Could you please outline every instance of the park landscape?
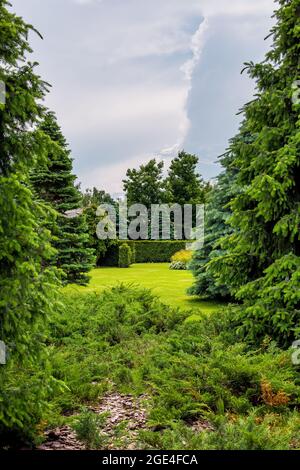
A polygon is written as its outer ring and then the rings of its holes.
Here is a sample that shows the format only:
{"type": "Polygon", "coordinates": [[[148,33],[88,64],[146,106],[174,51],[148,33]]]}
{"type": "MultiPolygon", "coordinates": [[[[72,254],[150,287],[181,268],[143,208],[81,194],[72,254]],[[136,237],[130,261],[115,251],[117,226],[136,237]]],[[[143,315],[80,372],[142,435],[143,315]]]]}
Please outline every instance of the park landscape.
{"type": "Polygon", "coordinates": [[[116,224],[116,237],[99,239],[96,226],[108,215],[98,209],[105,204],[114,207],[118,218],[119,201],[101,187],[82,190],[73,172],[72,154],[54,111],[45,107],[44,99],[50,88],[27,57],[32,53],[27,34],[35,28],[11,11],[8,1],[0,0],[0,79],[5,85],[5,102],[0,104],[0,339],[7,353],[0,367],[0,449],[79,450],[145,450],[292,450],[300,448],[300,378],[296,342],[299,338],[300,300],[299,181],[300,147],[298,83],[300,47],[300,0],[281,0],[277,2],[276,23],[272,31],[273,45],[262,63],[246,63],[245,69],[256,84],[256,96],[243,107],[239,133],[231,139],[227,150],[219,159],[223,169],[214,182],[205,181],[199,173],[199,157],[183,150],[174,156],[168,169],[156,158],[126,172],[122,184],[128,205],[205,205],[205,233],[203,247],[191,252],[189,238],[175,238],[174,219],[170,218],[170,239],[134,240],[120,238],[120,225],[116,224]]]}

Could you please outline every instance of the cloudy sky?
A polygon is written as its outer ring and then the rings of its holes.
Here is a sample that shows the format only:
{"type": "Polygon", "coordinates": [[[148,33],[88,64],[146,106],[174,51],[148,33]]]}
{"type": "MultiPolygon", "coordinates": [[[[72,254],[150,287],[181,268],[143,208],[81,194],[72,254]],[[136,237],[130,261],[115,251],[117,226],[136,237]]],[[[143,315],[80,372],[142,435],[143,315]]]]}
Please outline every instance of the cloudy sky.
{"type": "Polygon", "coordinates": [[[198,154],[200,161],[199,170],[206,179],[212,179],[220,170],[215,158],[225,151],[229,140],[237,131],[240,118],[236,114],[242,105],[250,99],[253,93],[253,85],[246,75],[240,75],[244,61],[261,61],[271,41],[263,41],[272,24],[271,16],[276,5],[273,0],[12,0],[14,10],[37,28],[44,37],[43,42],[33,34],[31,40],[34,50],[34,57],[40,64],[40,72],[43,78],[53,85],[46,104],[56,112],[64,133],[70,144],[74,160],[74,169],[83,187],[97,186],[113,193],[122,191],[122,180],[128,167],[135,167],[155,156],[168,162],[181,149],[198,154]]]}

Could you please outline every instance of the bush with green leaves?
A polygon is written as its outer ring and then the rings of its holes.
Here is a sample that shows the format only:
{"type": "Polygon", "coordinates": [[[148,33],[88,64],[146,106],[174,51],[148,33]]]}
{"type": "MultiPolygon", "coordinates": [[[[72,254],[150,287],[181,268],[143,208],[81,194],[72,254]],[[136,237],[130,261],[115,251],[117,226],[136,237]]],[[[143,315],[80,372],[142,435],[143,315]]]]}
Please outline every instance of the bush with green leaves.
{"type": "Polygon", "coordinates": [[[119,246],[119,260],[118,262],[119,268],[129,268],[132,263],[132,252],[130,247],[125,243],[123,243],[123,244],[119,246]]]}

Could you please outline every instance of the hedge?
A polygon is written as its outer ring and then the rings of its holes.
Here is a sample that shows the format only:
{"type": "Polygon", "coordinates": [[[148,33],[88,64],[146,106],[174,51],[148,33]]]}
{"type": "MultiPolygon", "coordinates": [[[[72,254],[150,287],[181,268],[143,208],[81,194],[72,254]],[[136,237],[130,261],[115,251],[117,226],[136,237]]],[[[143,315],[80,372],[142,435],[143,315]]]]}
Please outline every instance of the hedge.
{"type": "Polygon", "coordinates": [[[169,241],[161,240],[159,241],[146,241],[128,242],[130,247],[133,243],[135,247],[135,257],[136,263],[157,263],[170,262],[173,255],[177,252],[181,250],[185,249],[187,241],[169,241]]]}
{"type": "Polygon", "coordinates": [[[119,268],[129,268],[132,262],[132,253],[131,249],[127,243],[124,243],[119,246],[119,257],[118,264],[119,268]]]}
{"type": "MultiPolygon", "coordinates": [[[[170,262],[173,255],[177,252],[186,248],[187,241],[175,241],[171,240],[155,241],[126,241],[132,252],[132,263],[157,263],[170,262]]],[[[104,259],[100,261],[100,266],[118,266],[119,262],[119,245],[124,243],[124,241],[120,241],[118,245],[109,248],[104,259]]]]}
{"type": "Polygon", "coordinates": [[[100,257],[97,266],[104,267],[114,267],[118,266],[119,258],[119,244],[117,243],[114,245],[110,246],[104,256],[100,257]]]}

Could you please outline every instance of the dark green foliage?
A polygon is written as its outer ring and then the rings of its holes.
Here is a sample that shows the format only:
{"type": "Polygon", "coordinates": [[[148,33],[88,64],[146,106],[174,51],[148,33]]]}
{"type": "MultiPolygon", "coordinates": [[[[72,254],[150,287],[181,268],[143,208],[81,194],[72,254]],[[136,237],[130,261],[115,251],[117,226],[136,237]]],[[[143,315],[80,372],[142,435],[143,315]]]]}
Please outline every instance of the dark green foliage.
{"type": "Polygon", "coordinates": [[[129,268],[132,263],[132,255],[131,248],[125,243],[124,243],[119,246],[119,255],[118,266],[121,268],[129,268]]]}
{"type": "Polygon", "coordinates": [[[58,253],[56,260],[57,266],[63,270],[66,275],[66,279],[68,283],[74,283],[82,285],[86,285],[89,281],[89,272],[95,265],[94,249],[90,247],[89,240],[88,226],[84,215],[80,215],[73,217],[68,217],[61,215],[58,218],[58,224],[57,239],[54,245],[57,247],[58,253]]]}
{"type": "Polygon", "coordinates": [[[130,247],[133,246],[135,247],[135,263],[165,263],[170,262],[171,257],[178,251],[185,249],[187,241],[172,241],[162,240],[160,241],[139,241],[135,242],[129,241],[128,243],[130,247]]]}
{"type": "Polygon", "coordinates": [[[57,226],[52,229],[55,240],[54,244],[57,249],[57,255],[55,259],[55,264],[64,271],[68,283],[86,284],[89,280],[87,274],[95,263],[94,254],[93,250],[89,245],[89,237],[88,228],[85,217],[78,209],[81,203],[81,196],[79,191],[75,186],[75,182],[76,176],[72,174],[72,162],[68,145],[59,127],[54,113],[48,112],[40,127],[41,131],[50,138],[53,143],[53,148],[47,155],[47,162],[37,165],[31,176],[31,180],[36,193],[39,197],[51,205],[59,214],[57,221],[57,226]],[[75,211],[74,215],[67,211],[75,211]]]}
{"type": "MultiPolygon", "coordinates": [[[[83,213],[85,216],[88,227],[89,239],[89,248],[93,249],[94,253],[96,257],[96,265],[98,266],[103,265],[103,260],[109,259],[111,250],[115,249],[117,251],[118,244],[118,240],[110,239],[102,240],[98,238],[96,230],[97,229],[97,225],[100,221],[101,217],[97,215],[97,210],[98,206],[94,204],[90,204],[89,206],[85,208],[83,213]]],[[[116,266],[118,262],[116,255],[116,266]]]]}
{"type": "Polygon", "coordinates": [[[56,287],[58,283],[56,270],[50,268],[48,262],[54,254],[50,244],[50,233],[45,227],[53,222],[54,214],[48,208],[34,200],[29,184],[29,170],[32,165],[43,161],[45,153],[52,147],[51,141],[37,129],[38,120],[43,117],[44,109],[41,103],[48,87],[35,72],[35,65],[28,62],[27,57],[31,50],[27,40],[29,33],[34,29],[8,10],[9,2],[0,0],[0,79],[6,83],[6,105],[0,105],[0,279],[0,339],[6,343],[9,356],[6,365],[0,365],[0,438],[1,446],[5,444],[6,438],[30,438],[47,404],[47,398],[51,381],[45,358],[44,341],[44,325],[55,304],[56,287]]]}
{"type": "Polygon", "coordinates": [[[103,267],[116,267],[118,266],[119,256],[119,247],[121,242],[118,239],[115,244],[111,245],[107,250],[104,257],[103,258],[101,257],[98,262],[98,266],[103,267]]]}
{"type": "Polygon", "coordinates": [[[280,342],[285,342],[289,345],[288,340],[293,337],[300,338],[300,296],[299,292],[300,288],[300,257],[293,254],[289,254],[277,260],[270,266],[266,270],[263,278],[254,281],[241,288],[237,295],[237,299],[244,300],[243,308],[239,310],[243,322],[239,330],[245,334],[253,341],[265,335],[272,337],[280,338],[280,342]],[[260,322],[256,321],[259,316],[260,322]]]}
{"type": "Polygon", "coordinates": [[[230,222],[235,232],[224,240],[223,246],[227,251],[224,257],[216,260],[214,268],[217,276],[245,303],[241,311],[241,320],[243,328],[251,340],[258,341],[265,335],[269,334],[283,345],[290,345],[300,321],[299,257],[300,253],[299,229],[300,205],[300,140],[299,119],[300,103],[291,99],[294,92],[293,84],[300,76],[299,62],[300,50],[300,9],[299,0],[280,0],[276,26],[272,30],[274,44],[263,63],[258,64],[248,63],[246,67],[251,78],[255,79],[257,90],[256,98],[244,107],[245,120],[241,131],[252,136],[251,142],[244,142],[240,139],[234,140],[230,148],[233,156],[230,166],[238,170],[237,183],[240,187],[240,194],[231,201],[232,217],[230,222]]]}
{"type": "MultiPolygon", "coordinates": [[[[225,299],[230,297],[230,293],[229,289],[225,283],[218,280],[218,276],[215,273],[211,263],[214,259],[226,254],[226,251],[222,247],[222,238],[232,233],[233,230],[228,221],[232,213],[229,206],[229,202],[238,192],[238,187],[236,183],[236,171],[229,168],[217,178],[217,184],[212,189],[208,196],[208,201],[205,208],[205,235],[203,248],[195,252],[190,267],[195,278],[195,283],[189,290],[189,295],[197,295],[203,298],[208,298],[212,299],[221,298],[225,299]]],[[[227,154],[222,157],[222,163],[228,166],[232,158],[231,154],[227,154]]]]}
{"type": "Polygon", "coordinates": [[[161,204],[163,197],[163,162],[157,162],[154,158],[145,165],[141,165],[139,169],[128,169],[125,180],[123,180],[124,187],[124,191],[126,194],[128,206],[135,204],[142,204],[146,206],[149,211],[152,204],[161,204]]]}
{"type": "Polygon", "coordinates": [[[197,171],[197,167],[199,160],[197,156],[189,154],[181,150],[176,158],[172,160],[170,167],[168,171],[168,176],[165,181],[165,186],[166,192],[164,196],[166,202],[170,204],[178,204],[183,207],[186,204],[201,204],[205,203],[207,194],[210,188],[209,184],[204,183],[197,171]]]}

